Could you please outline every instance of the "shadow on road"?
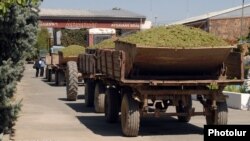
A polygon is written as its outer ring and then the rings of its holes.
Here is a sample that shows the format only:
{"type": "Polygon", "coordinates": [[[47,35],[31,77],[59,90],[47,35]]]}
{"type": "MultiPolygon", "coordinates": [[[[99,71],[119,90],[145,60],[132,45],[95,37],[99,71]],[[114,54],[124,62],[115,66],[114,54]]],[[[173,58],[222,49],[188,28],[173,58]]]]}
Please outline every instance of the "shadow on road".
{"type": "Polygon", "coordinates": [[[64,103],[67,105],[75,111],[77,112],[86,113],[93,113],[94,111],[93,107],[87,107],[86,108],[85,103],[77,103],[73,102],[71,103],[64,103]]]}
{"type": "Polygon", "coordinates": [[[201,128],[195,125],[188,123],[179,122],[176,118],[171,117],[168,117],[164,118],[143,118],[141,122],[141,129],[140,131],[142,135],[174,135],[191,134],[203,134],[203,128],[201,128]]]}
{"type": "Polygon", "coordinates": [[[40,80],[42,81],[50,86],[55,87],[65,87],[67,85],[59,86],[55,84],[57,83],[53,82],[48,82],[47,79],[44,78],[40,80]]]}
{"type": "MultiPolygon", "coordinates": [[[[104,136],[121,136],[122,134],[120,129],[121,127],[119,123],[118,122],[116,123],[111,124],[106,122],[104,116],[102,115],[98,116],[99,115],[95,116],[77,116],[77,117],[82,124],[83,124],[92,131],[96,134],[104,136]]],[[[92,111],[93,113],[93,110],[92,111]]]]}
{"type": "MultiPolygon", "coordinates": [[[[78,95],[77,98],[77,100],[84,99],[85,99],[85,96],[83,95],[78,95]]],[[[68,98],[58,98],[58,100],[63,101],[70,101],[66,99],[68,98]]]]}
{"type": "Polygon", "coordinates": [[[77,99],[85,99],[85,95],[79,95],[78,94],[77,99]]]}
{"type": "MultiPolygon", "coordinates": [[[[174,135],[193,134],[203,134],[203,128],[187,123],[182,123],[178,122],[175,118],[169,117],[167,118],[142,118],[140,126],[140,130],[139,135],[142,136],[166,135],[174,135]]],[[[122,136],[120,121],[114,124],[106,123],[104,116],[78,116],[79,121],[96,134],[104,136],[122,136]]]]}
{"type": "Polygon", "coordinates": [[[58,98],[58,100],[63,101],[68,101],[67,98],[58,98]]]}

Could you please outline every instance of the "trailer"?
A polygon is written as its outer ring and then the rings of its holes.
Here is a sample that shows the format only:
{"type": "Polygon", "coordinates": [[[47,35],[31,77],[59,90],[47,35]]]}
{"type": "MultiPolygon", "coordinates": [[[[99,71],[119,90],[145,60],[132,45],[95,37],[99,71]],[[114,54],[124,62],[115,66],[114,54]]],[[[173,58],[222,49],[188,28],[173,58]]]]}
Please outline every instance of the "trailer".
{"type": "Polygon", "coordinates": [[[59,64],[59,57],[57,53],[49,53],[51,54],[47,54],[45,58],[46,65],[46,69],[45,70],[46,74],[45,78],[49,81],[47,82],[52,82],[52,75],[55,71],[55,67],[59,64]]]}
{"type": "Polygon", "coordinates": [[[97,71],[97,63],[98,57],[97,59],[96,52],[98,50],[91,48],[87,48],[84,54],[80,54],[78,58],[78,69],[81,75],[84,80],[85,84],[85,104],[87,107],[91,107],[94,106],[95,108],[95,112],[100,113],[104,113],[104,106],[105,94],[106,86],[101,83],[101,77],[103,77],[103,73],[102,75],[101,72],[97,71]]]}
{"type": "Polygon", "coordinates": [[[78,72],[78,66],[77,68],[78,60],[78,56],[69,56],[65,57],[61,51],[58,51],[58,53],[51,53],[51,55],[47,55],[46,58],[47,65],[46,70],[46,77],[49,83],[50,82],[52,81],[52,74],[56,75],[55,76],[55,84],[58,86],[64,86],[66,83],[67,99],[67,100],[71,101],[75,101],[77,100],[78,90],[78,85],[81,81],[82,83],[82,78],[80,74],[78,72]]]}
{"type": "Polygon", "coordinates": [[[228,107],[226,101],[226,97],[222,92],[226,85],[235,84],[242,84],[244,80],[243,63],[243,57],[242,53],[234,51],[234,47],[230,46],[222,47],[175,48],[145,47],[120,41],[116,41],[116,49],[100,49],[92,50],[80,55],[79,60],[79,71],[83,76],[86,81],[85,92],[85,100],[87,106],[94,106],[97,110],[101,108],[105,113],[105,118],[107,122],[116,122],[119,117],[119,112],[121,112],[121,123],[122,133],[126,136],[137,136],[139,131],[140,117],[151,116],[157,117],[162,116],[177,116],[179,122],[189,122],[192,116],[202,115],[206,117],[206,121],[208,125],[227,124],[228,118],[228,107]],[[196,111],[192,106],[191,95],[195,95],[203,106],[204,111],[196,111]],[[176,112],[172,113],[167,111],[169,106],[176,106],[176,112]]]}
{"type": "Polygon", "coordinates": [[[52,74],[55,74],[57,66],[59,65],[59,57],[58,52],[65,47],[61,46],[52,46],[49,51],[49,53],[47,53],[45,57],[46,67],[46,80],[47,78],[48,82],[51,82],[52,80],[52,74]]]}

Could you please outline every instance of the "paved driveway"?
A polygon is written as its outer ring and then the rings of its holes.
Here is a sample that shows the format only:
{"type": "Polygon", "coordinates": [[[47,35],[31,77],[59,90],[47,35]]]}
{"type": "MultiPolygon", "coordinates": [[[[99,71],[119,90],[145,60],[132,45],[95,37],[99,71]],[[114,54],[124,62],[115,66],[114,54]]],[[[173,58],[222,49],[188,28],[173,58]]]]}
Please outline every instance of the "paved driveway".
{"type": "MultiPolygon", "coordinates": [[[[24,77],[18,87],[18,97],[23,98],[23,109],[19,119],[15,128],[16,132],[14,139],[17,141],[94,141],[103,141],[118,140],[123,141],[127,140],[140,141],[160,141],[164,140],[169,141],[199,141],[203,140],[203,126],[205,123],[205,118],[201,116],[193,117],[189,123],[180,123],[174,118],[143,118],[141,122],[139,136],[131,138],[123,137],[121,133],[121,127],[120,123],[110,124],[106,123],[104,119],[104,114],[95,114],[93,108],[86,108],[84,105],[84,87],[82,86],[79,91],[79,100],[76,102],[70,102],[65,100],[66,94],[65,87],[58,87],[53,84],[47,82],[41,78],[34,78],[35,72],[32,68],[32,65],[26,65],[26,70],[24,74],[24,77]]],[[[250,111],[244,111],[229,109],[229,124],[250,124],[250,111]]],[[[196,111],[202,109],[201,105],[197,102],[194,101],[194,107],[196,107],[196,111]]]]}

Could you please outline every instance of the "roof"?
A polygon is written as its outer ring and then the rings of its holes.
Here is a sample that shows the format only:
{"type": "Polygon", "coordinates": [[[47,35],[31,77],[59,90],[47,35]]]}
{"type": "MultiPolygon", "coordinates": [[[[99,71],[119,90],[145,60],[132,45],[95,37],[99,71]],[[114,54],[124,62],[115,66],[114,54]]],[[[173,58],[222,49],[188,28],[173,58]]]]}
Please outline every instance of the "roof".
{"type": "Polygon", "coordinates": [[[111,10],[82,10],[64,9],[44,9],[42,7],[39,13],[39,18],[42,19],[78,19],[76,20],[82,19],[97,18],[95,19],[102,18],[119,18],[140,19],[146,19],[146,17],[142,15],[129,11],[118,8],[114,8],[111,10]]]}
{"type": "MultiPolygon", "coordinates": [[[[182,20],[169,24],[166,25],[182,24],[189,23],[197,21],[199,21],[207,19],[215,19],[226,18],[230,18],[241,17],[242,11],[242,6],[239,6],[235,7],[219,11],[208,13],[201,15],[189,18],[182,20]]],[[[250,16],[250,4],[246,4],[245,6],[244,4],[244,16],[250,16]]]]}

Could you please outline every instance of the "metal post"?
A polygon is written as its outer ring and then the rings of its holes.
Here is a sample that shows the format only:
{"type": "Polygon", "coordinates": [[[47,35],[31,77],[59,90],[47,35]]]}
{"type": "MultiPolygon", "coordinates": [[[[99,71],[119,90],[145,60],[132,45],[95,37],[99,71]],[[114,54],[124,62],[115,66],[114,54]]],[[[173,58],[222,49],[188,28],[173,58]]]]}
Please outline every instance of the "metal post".
{"type": "Polygon", "coordinates": [[[155,26],[157,26],[157,16],[155,16],[155,26]]]}
{"type": "Polygon", "coordinates": [[[244,11],[244,6],[245,0],[242,0],[242,9],[241,13],[242,11],[241,16],[241,24],[240,37],[240,44],[244,43],[243,42],[243,38],[242,40],[243,34],[243,25],[244,11]]]}
{"type": "Polygon", "coordinates": [[[187,9],[186,14],[186,18],[189,18],[189,0],[187,0],[187,7],[186,11],[187,9]]]}

